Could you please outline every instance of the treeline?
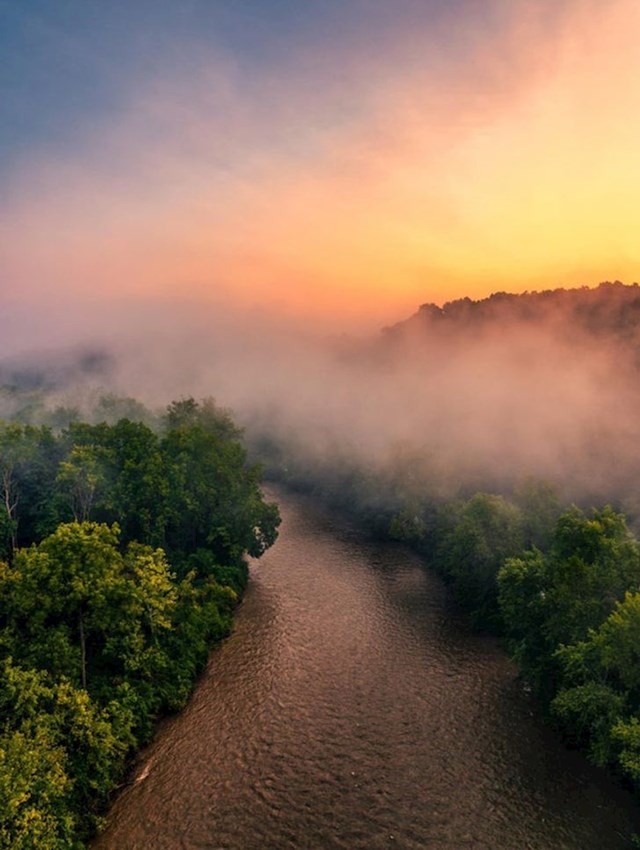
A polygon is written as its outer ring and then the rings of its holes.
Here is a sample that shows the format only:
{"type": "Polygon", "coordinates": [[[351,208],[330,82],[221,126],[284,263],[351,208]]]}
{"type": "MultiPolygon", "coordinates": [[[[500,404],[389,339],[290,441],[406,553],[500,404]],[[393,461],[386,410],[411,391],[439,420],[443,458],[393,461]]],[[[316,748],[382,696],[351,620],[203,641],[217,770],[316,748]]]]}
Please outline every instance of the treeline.
{"type": "Polygon", "coordinates": [[[485,298],[476,300],[467,297],[446,303],[441,306],[431,303],[423,304],[412,317],[384,330],[387,342],[399,339],[408,332],[441,333],[451,338],[458,332],[480,331],[493,326],[504,328],[517,323],[519,327],[540,326],[563,333],[586,332],[594,338],[606,338],[637,346],[640,326],[640,286],[636,283],[626,285],[619,281],[606,281],[592,288],[586,286],[568,289],[558,289],[519,293],[496,292],[485,298]]]}
{"type": "Polygon", "coordinates": [[[309,490],[367,527],[372,534],[409,543],[443,576],[477,627],[502,636],[523,677],[536,692],[546,712],[570,744],[583,747],[596,764],[611,767],[640,793],[640,545],[622,514],[609,507],[589,509],[563,505],[552,485],[529,478],[505,496],[481,492],[445,496],[429,481],[430,466],[424,457],[399,453],[388,466],[372,470],[343,461],[336,465],[313,465],[287,456],[263,439],[259,446],[271,460],[270,472],[293,487],[309,490]]]}
{"type": "Polygon", "coordinates": [[[73,422],[57,433],[47,426],[0,423],[0,767],[0,846],[20,850],[58,850],[83,847],[100,823],[100,817],[132,754],[151,735],[156,718],[183,705],[213,643],[229,632],[233,610],[248,578],[244,553],[258,557],[276,540],[279,518],[276,506],[265,502],[259,487],[260,467],[248,465],[240,434],[229,415],[209,401],[199,404],[190,399],[170,404],[157,432],[139,420],[121,419],[114,424],[73,422]]]}

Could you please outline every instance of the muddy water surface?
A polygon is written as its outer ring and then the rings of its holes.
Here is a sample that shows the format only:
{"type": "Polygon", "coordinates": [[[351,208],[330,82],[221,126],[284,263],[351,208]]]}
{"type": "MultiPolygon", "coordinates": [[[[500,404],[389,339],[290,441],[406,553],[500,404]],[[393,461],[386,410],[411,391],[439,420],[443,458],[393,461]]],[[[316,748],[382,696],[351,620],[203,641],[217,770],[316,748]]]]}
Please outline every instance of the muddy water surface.
{"type": "Polygon", "coordinates": [[[567,752],[554,734],[541,724],[536,707],[495,641],[474,635],[438,579],[423,568],[416,557],[402,548],[371,543],[361,532],[318,508],[312,501],[277,492],[284,520],[279,541],[252,569],[251,581],[232,636],[214,653],[187,709],[162,726],[154,744],[143,753],[136,781],[116,801],[95,850],[377,850],[381,848],[415,850],[623,850],[640,821],[634,801],[576,754],[567,752]]]}

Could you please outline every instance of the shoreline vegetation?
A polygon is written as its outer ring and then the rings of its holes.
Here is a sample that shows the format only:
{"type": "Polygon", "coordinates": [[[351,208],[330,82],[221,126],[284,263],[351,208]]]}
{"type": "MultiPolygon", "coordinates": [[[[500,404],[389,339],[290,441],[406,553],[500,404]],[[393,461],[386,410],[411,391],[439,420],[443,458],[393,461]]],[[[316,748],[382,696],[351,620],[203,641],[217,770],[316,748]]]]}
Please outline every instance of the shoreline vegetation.
{"type": "Polygon", "coordinates": [[[123,404],[110,397],[113,424],[74,421],[55,433],[51,427],[6,422],[0,425],[0,846],[19,850],[81,850],[98,829],[111,796],[140,747],[151,739],[157,719],[182,708],[214,645],[230,632],[234,610],[249,577],[245,555],[258,557],[277,539],[278,506],[265,502],[260,488],[260,466],[248,464],[240,433],[228,413],[209,400],[197,404],[192,398],[172,403],[153,429],[141,421],[118,417],[123,404]]]}

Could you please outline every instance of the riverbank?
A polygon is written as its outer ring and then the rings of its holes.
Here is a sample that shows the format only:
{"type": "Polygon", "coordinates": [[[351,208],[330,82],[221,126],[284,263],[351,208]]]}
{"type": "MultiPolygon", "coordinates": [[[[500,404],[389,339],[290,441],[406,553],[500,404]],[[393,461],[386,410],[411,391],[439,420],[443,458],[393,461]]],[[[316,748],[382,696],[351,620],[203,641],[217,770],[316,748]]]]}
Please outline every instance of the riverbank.
{"type": "Polygon", "coordinates": [[[557,736],[542,724],[532,698],[524,692],[514,669],[494,638],[475,635],[444,585],[415,555],[397,544],[378,543],[310,500],[278,489],[271,494],[280,504],[283,521],[279,540],[251,570],[251,578],[231,636],[214,652],[187,708],[165,725],[145,753],[138,780],[115,801],[95,850],[203,848],[236,850],[351,850],[388,847],[493,850],[624,850],[640,824],[635,801],[577,753],[567,752],[557,736]]]}

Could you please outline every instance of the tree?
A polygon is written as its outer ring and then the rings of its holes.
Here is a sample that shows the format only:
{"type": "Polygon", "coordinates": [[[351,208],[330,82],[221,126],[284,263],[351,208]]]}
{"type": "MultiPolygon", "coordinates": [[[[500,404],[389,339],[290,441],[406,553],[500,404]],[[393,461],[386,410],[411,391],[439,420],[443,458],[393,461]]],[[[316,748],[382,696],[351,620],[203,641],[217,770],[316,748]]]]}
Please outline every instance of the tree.
{"type": "Polygon", "coordinates": [[[20,731],[10,731],[0,735],[0,846],[17,850],[62,850],[78,846],[74,839],[77,826],[77,816],[69,809],[68,798],[71,781],[65,769],[65,754],[61,747],[54,745],[45,729],[40,729],[30,735],[20,731]]]}
{"type": "Polygon", "coordinates": [[[68,447],[68,455],[60,471],[59,489],[76,503],[90,500],[93,518],[108,523],[118,522],[124,540],[128,542],[134,540],[156,546],[163,545],[169,481],[156,434],[144,423],[121,419],[114,425],[101,424],[92,426],[85,423],[72,423],[63,435],[68,447]]]}
{"type": "Polygon", "coordinates": [[[543,553],[535,549],[524,552],[520,557],[507,558],[498,573],[498,602],[505,631],[509,640],[511,653],[521,671],[538,689],[542,690],[550,653],[548,641],[543,629],[548,615],[548,591],[547,562],[543,553]]]}
{"type": "Polygon", "coordinates": [[[245,552],[257,558],[275,541],[280,520],[276,506],[265,502],[259,487],[260,467],[247,465],[245,450],[237,438],[229,433],[224,421],[220,430],[214,412],[206,408],[201,418],[198,406],[189,401],[181,403],[186,409],[178,416],[170,409],[168,421],[181,423],[167,432],[161,444],[163,464],[169,478],[166,540],[169,552],[188,556],[200,549],[210,549],[219,565],[238,564],[245,552]]]}
{"type": "Polygon", "coordinates": [[[17,531],[18,523],[17,510],[20,497],[18,483],[18,478],[20,469],[27,459],[30,448],[26,439],[26,429],[20,424],[0,424],[0,500],[2,504],[5,533],[8,538],[8,557],[12,557],[17,545],[17,531]]]}
{"type": "Polygon", "coordinates": [[[446,574],[450,576],[463,604],[470,610],[478,624],[496,627],[499,620],[496,577],[505,558],[521,550],[523,544],[522,517],[519,509],[500,496],[478,493],[463,505],[453,523],[452,529],[445,535],[440,549],[439,558],[444,567],[446,574]]]}
{"type": "Polygon", "coordinates": [[[211,396],[199,403],[190,397],[182,400],[172,402],[168,407],[164,419],[165,427],[167,431],[198,426],[208,433],[226,441],[236,441],[242,436],[242,430],[235,424],[231,413],[228,409],[219,407],[211,396]]]}
{"type": "Polygon", "coordinates": [[[137,544],[131,545],[123,557],[119,550],[119,528],[93,523],[70,523],[62,525],[39,545],[18,552],[11,568],[5,566],[0,575],[0,598],[6,619],[8,650],[29,664],[69,678],[71,682],[104,700],[117,683],[147,681],[164,664],[159,635],[171,629],[176,600],[176,590],[163,552],[137,544]]]}
{"type": "Polygon", "coordinates": [[[109,628],[121,589],[122,558],[117,550],[118,529],[92,523],[69,523],[61,526],[40,544],[17,553],[13,568],[5,573],[3,584],[9,596],[5,604],[16,633],[27,636],[31,654],[37,666],[46,667],[50,637],[58,646],[58,652],[50,663],[83,687],[87,687],[88,651],[93,650],[92,639],[95,633],[109,628]],[[69,660],[76,657],[75,669],[68,669],[69,660]]]}
{"type": "Polygon", "coordinates": [[[76,846],[74,832],[89,833],[94,826],[97,806],[104,803],[124,764],[124,759],[134,742],[131,732],[131,718],[118,704],[111,702],[103,708],[95,704],[86,692],[75,688],[66,680],[55,682],[46,672],[19,668],[9,660],[0,665],[0,715],[4,720],[0,741],[0,836],[11,836],[11,843],[0,842],[1,846],[66,848],[76,846]]]}
{"type": "Polygon", "coordinates": [[[561,512],[560,504],[556,488],[549,482],[532,478],[528,478],[521,482],[514,492],[513,497],[514,503],[522,510],[523,522],[524,543],[527,548],[536,547],[545,551],[550,547],[553,537],[554,529],[561,512]]]}
{"type": "Polygon", "coordinates": [[[515,655],[524,672],[550,700],[558,689],[560,673],[556,653],[558,646],[576,644],[588,637],[590,629],[597,629],[629,589],[637,589],[640,581],[640,551],[626,524],[625,518],[608,507],[593,511],[589,518],[575,506],[558,518],[550,552],[546,555],[535,549],[519,558],[508,559],[498,575],[499,600],[506,631],[515,655]]]}
{"type": "MultiPolygon", "coordinates": [[[[640,714],[640,593],[627,593],[599,628],[591,630],[585,640],[571,645],[562,645],[556,652],[562,671],[562,686],[552,704],[552,709],[568,736],[588,746],[593,760],[601,764],[614,761],[622,750],[628,754],[622,758],[623,768],[627,773],[632,773],[629,753],[634,749],[636,740],[633,715],[640,714]]],[[[640,781],[640,772],[632,777],[640,781]]]]}
{"type": "Polygon", "coordinates": [[[74,445],[66,459],[60,462],[56,479],[56,483],[61,494],[67,501],[76,522],[84,522],[90,519],[92,509],[96,498],[96,493],[105,482],[104,463],[104,453],[97,447],[90,445],[74,445]]]}
{"type": "Polygon", "coordinates": [[[607,507],[594,511],[589,518],[575,506],[559,518],[550,555],[547,560],[547,583],[548,613],[544,628],[551,645],[575,642],[584,638],[591,628],[597,628],[629,589],[640,589],[640,549],[628,528],[624,516],[607,507]]]}

